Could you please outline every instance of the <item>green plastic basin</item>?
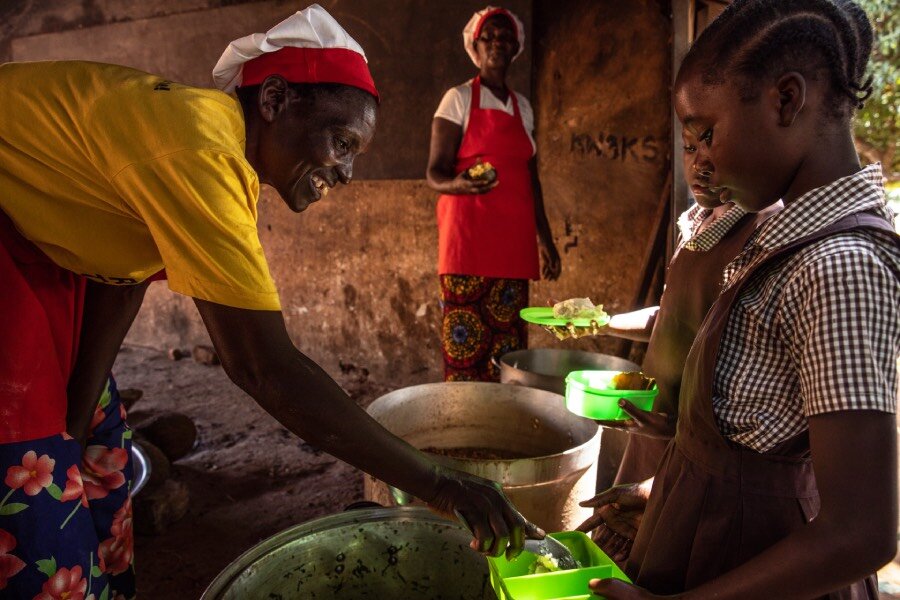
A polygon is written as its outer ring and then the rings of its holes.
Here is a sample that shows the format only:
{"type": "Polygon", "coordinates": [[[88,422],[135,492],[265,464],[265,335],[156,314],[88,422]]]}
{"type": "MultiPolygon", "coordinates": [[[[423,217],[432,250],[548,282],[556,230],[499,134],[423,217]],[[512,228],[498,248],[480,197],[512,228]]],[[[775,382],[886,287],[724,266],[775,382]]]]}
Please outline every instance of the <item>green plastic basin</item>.
{"type": "Polygon", "coordinates": [[[535,555],[528,552],[522,552],[516,559],[509,561],[504,557],[488,557],[492,585],[499,600],[577,600],[592,598],[588,585],[591,579],[613,577],[630,583],[629,579],[613,561],[582,532],[562,532],[549,534],[567,546],[582,567],[577,569],[547,573],[529,574],[530,569],[537,559],[535,555]]]}
{"type": "Polygon", "coordinates": [[[618,405],[619,398],[624,398],[643,410],[651,410],[655,399],[659,391],[656,386],[649,390],[615,390],[611,379],[621,371],[584,370],[571,372],[566,378],[566,390],[565,399],[567,409],[575,414],[592,419],[607,420],[624,420],[630,418],[618,405]]]}

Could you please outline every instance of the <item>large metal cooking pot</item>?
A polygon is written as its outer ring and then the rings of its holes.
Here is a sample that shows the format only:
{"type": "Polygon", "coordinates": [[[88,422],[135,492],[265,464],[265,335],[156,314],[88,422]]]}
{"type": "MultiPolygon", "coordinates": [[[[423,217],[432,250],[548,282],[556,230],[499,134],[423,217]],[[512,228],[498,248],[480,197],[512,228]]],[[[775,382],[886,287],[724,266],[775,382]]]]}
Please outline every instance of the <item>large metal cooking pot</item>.
{"type": "Polygon", "coordinates": [[[202,595],[201,600],[304,599],[429,599],[436,598],[495,599],[485,559],[468,548],[472,536],[461,525],[440,518],[425,508],[417,507],[365,508],[329,516],[292,527],[265,540],[244,553],[221,572],[202,595]]]}
{"type": "MultiPolygon", "coordinates": [[[[391,432],[418,448],[453,449],[488,449],[500,456],[519,457],[506,459],[461,458],[434,456],[436,460],[448,466],[499,482],[510,499],[525,516],[547,531],[571,530],[592,514],[592,509],[579,507],[578,502],[595,495],[596,465],[600,444],[599,428],[593,421],[579,417],[566,410],[563,398],[557,394],[532,388],[480,382],[453,382],[418,385],[397,390],[375,400],[367,409],[370,415],[391,432]]],[[[413,500],[406,495],[367,475],[365,479],[365,497],[381,504],[402,504],[413,500]]]]}
{"type": "Polygon", "coordinates": [[[565,378],[570,372],[580,370],[601,370],[634,371],[640,370],[638,365],[625,359],[609,355],[575,350],[553,349],[527,349],[507,353],[500,358],[501,382],[521,385],[546,390],[560,394],[565,394],[565,378]]]}

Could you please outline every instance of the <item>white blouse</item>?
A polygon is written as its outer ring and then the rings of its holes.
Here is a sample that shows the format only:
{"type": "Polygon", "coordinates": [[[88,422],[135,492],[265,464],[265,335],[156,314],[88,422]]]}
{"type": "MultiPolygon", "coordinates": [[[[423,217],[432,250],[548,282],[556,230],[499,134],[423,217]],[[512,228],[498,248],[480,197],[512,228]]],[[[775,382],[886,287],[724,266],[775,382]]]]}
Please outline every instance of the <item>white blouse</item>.
{"type": "MultiPolygon", "coordinates": [[[[472,79],[462,84],[449,89],[443,97],[434,115],[447,120],[461,126],[464,134],[467,128],[470,112],[472,92],[472,79]]],[[[489,89],[482,85],[480,99],[480,109],[501,110],[510,115],[514,114],[512,98],[508,97],[505,103],[500,101],[489,89]]],[[[515,92],[518,103],[520,114],[525,130],[536,152],[536,144],[533,136],[534,122],[534,116],[531,104],[522,94],[515,92]]]]}

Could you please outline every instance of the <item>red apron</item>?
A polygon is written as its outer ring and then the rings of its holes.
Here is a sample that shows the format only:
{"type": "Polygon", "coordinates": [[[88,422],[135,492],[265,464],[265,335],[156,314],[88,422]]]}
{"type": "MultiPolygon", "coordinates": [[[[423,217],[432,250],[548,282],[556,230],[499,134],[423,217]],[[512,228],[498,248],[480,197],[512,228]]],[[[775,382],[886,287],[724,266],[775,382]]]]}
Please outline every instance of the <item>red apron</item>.
{"type": "Polygon", "coordinates": [[[0,210],[0,342],[0,444],[41,438],[64,432],[66,428],[67,384],[77,353],[77,345],[80,333],[85,283],[84,278],[57,266],[33,244],[21,236],[8,216],[0,210]]]}
{"type": "MultiPolygon", "coordinates": [[[[625,569],[636,584],[658,594],[673,594],[692,589],[738,567],[816,517],[820,504],[810,452],[808,432],[804,432],[762,454],[729,441],[720,434],[712,407],[712,387],[719,346],[733,304],[746,281],[763,266],[783,258],[812,243],[839,232],[868,227],[894,233],[884,219],[863,213],[845,218],[805,238],[773,251],[718,298],[701,326],[686,361],[680,394],[677,434],[667,449],[654,479],[652,493],[625,569]]],[[[831,600],[859,600],[879,597],[874,575],[824,596],[831,600]]]]}
{"type": "Polygon", "coordinates": [[[514,110],[513,116],[501,110],[485,110],[480,107],[481,85],[477,76],[473,81],[469,122],[458,151],[455,172],[459,174],[479,161],[491,163],[496,168],[499,183],[492,191],[482,195],[441,195],[437,207],[437,218],[439,230],[439,274],[452,274],[514,279],[539,279],[539,267],[531,174],[528,165],[533,153],[531,141],[523,126],[516,95],[509,90],[514,110]]]}

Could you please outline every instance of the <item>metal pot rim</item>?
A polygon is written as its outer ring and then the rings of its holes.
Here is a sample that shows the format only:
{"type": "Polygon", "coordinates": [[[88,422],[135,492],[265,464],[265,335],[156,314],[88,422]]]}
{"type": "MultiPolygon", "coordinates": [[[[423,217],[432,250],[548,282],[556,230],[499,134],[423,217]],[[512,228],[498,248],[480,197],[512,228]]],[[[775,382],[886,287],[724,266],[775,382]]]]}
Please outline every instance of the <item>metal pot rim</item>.
{"type": "Polygon", "coordinates": [[[436,461],[445,463],[449,465],[458,461],[468,463],[493,463],[507,465],[511,465],[518,462],[526,461],[530,463],[537,463],[558,461],[562,458],[583,452],[587,446],[591,445],[597,437],[601,435],[600,428],[598,424],[598,430],[593,436],[581,444],[569,448],[561,452],[550,454],[544,454],[540,456],[510,459],[486,459],[470,458],[460,459],[450,456],[429,454],[439,460],[436,461]]]}
{"type": "Polygon", "coordinates": [[[615,355],[575,349],[555,348],[527,348],[509,352],[501,356],[499,360],[500,365],[508,368],[520,370],[528,373],[550,377],[558,377],[558,375],[527,370],[512,362],[523,357],[536,356],[544,354],[561,356],[565,355],[576,356],[580,356],[586,359],[595,359],[600,358],[613,360],[634,369],[640,369],[639,365],[628,359],[615,355]]]}
{"type": "Polygon", "coordinates": [[[292,526],[263,540],[244,552],[230,563],[216,576],[203,593],[200,600],[218,600],[222,595],[240,575],[261,558],[284,545],[288,542],[302,536],[323,532],[335,528],[349,525],[378,522],[392,522],[415,521],[465,529],[459,523],[440,517],[427,508],[418,506],[383,508],[362,508],[325,516],[292,526]]]}
{"type": "MultiPolygon", "coordinates": [[[[586,439],[578,445],[574,443],[563,451],[531,457],[510,459],[461,459],[440,455],[429,455],[437,462],[449,467],[467,471],[467,465],[476,464],[482,466],[479,475],[499,482],[508,487],[530,486],[545,480],[535,478],[536,474],[564,471],[577,472],[590,467],[596,459],[596,449],[600,444],[601,428],[591,420],[566,412],[582,431],[580,435],[584,435],[586,439]]],[[[379,397],[369,405],[366,411],[378,421],[380,410],[390,409],[392,400],[397,397],[405,397],[417,390],[446,387],[498,388],[507,393],[522,394],[527,396],[553,398],[564,404],[564,396],[544,389],[521,386],[515,387],[493,382],[467,382],[436,382],[419,384],[394,390],[379,397]]]]}
{"type": "Polygon", "coordinates": [[[508,352],[499,357],[502,363],[504,358],[517,355],[522,355],[540,353],[563,354],[579,354],[595,356],[605,356],[627,360],[618,356],[604,353],[577,349],[561,348],[525,348],[508,352]]]}
{"type": "MultiPolygon", "coordinates": [[[[527,461],[532,463],[549,462],[571,455],[582,452],[601,435],[601,428],[597,424],[597,431],[589,438],[580,444],[572,446],[561,452],[533,457],[510,459],[464,459],[464,462],[489,463],[497,463],[507,465],[522,461],[527,461]]],[[[448,385],[459,386],[506,385],[501,383],[489,382],[444,382],[442,383],[425,383],[398,389],[383,395],[373,401],[366,410],[368,411],[380,401],[396,392],[429,386],[448,385]]],[[[519,389],[527,389],[539,394],[549,394],[557,397],[564,402],[564,397],[553,392],[536,388],[523,387],[519,389]]],[[[458,459],[441,455],[436,456],[441,459],[448,459],[447,464],[458,459]]],[[[587,421],[592,420],[571,413],[573,417],[587,421]]]]}

